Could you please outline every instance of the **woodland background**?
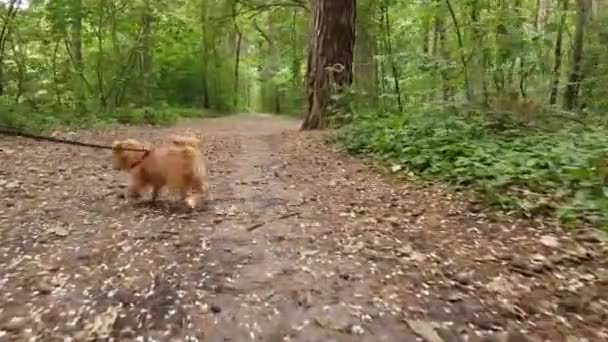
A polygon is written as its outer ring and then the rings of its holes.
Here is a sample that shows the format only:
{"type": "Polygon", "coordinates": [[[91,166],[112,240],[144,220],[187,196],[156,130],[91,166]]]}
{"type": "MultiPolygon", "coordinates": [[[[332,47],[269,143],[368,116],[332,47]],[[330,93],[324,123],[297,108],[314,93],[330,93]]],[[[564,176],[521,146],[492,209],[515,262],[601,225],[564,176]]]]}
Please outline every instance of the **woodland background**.
{"type": "MultiPolygon", "coordinates": [[[[356,4],[353,86],[332,93],[328,123],[339,127],[331,139],[353,154],[371,157],[389,165],[393,172],[404,172],[474,190],[486,204],[527,215],[550,215],[569,225],[584,223],[605,228],[608,223],[608,187],[604,186],[608,167],[604,154],[608,141],[606,114],[608,102],[608,5],[598,0],[437,0],[433,1],[359,0],[356,4]]],[[[138,124],[168,124],[183,116],[197,117],[232,112],[264,112],[299,115],[307,111],[305,82],[312,4],[304,0],[2,0],[0,7],[0,124],[38,129],[55,125],[138,124]]],[[[347,6],[352,0],[338,2],[347,6]]],[[[337,47],[341,37],[334,38],[337,47]]]]}

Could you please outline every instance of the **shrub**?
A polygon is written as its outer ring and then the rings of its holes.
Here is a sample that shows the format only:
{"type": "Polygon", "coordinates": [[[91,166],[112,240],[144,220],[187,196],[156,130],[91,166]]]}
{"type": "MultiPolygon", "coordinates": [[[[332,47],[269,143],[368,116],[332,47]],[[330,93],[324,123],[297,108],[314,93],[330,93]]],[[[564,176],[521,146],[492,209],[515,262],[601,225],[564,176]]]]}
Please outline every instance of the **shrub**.
{"type": "Polygon", "coordinates": [[[608,224],[608,188],[604,184],[603,174],[608,174],[608,163],[603,169],[604,151],[608,143],[608,128],[584,128],[572,125],[551,132],[518,128],[498,132],[488,129],[489,125],[483,116],[471,116],[467,118],[443,110],[433,113],[423,112],[400,115],[358,117],[353,123],[338,130],[332,139],[343,146],[351,153],[369,156],[413,171],[425,178],[445,181],[458,187],[472,188],[489,204],[531,215],[538,214],[558,214],[565,224],[583,220],[605,228],[608,224]]]}

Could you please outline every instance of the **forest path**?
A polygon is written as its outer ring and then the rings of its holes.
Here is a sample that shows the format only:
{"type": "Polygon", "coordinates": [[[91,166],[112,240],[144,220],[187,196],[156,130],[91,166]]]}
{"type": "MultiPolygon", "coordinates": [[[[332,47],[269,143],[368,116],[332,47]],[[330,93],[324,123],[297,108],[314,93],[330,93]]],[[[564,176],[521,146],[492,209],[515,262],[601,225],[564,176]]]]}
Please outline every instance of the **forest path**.
{"type": "MultiPolygon", "coordinates": [[[[121,197],[127,176],[110,170],[110,152],[0,137],[0,341],[64,341],[67,336],[78,342],[112,335],[118,341],[414,341],[417,333],[432,342],[459,341],[459,333],[518,330],[537,341],[579,341],[573,337],[583,337],[594,342],[608,339],[608,247],[588,232],[573,231],[568,234],[537,222],[487,217],[470,203],[451,196],[439,186],[426,187],[379,174],[360,162],[329,149],[320,132],[298,132],[297,120],[260,115],[237,115],[229,117],[188,121],[166,129],[134,128],[68,134],[73,138],[106,143],[125,137],[154,140],[186,128],[202,135],[209,164],[214,199],[207,210],[189,214],[165,196],[160,204],[128,203],[121,197]]],[[[514,332],[509,341],[524,341],[514,332]]],[[[499,332],[489,341],[501,341],[499,332]]]]}

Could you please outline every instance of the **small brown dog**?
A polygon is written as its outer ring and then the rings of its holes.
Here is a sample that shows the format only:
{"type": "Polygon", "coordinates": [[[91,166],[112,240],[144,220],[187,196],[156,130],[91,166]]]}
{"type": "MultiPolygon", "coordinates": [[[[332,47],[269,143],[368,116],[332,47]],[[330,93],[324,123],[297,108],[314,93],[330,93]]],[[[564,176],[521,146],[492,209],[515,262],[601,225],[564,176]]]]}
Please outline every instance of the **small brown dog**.
{"type": "Polygon", "coordinates": [[[113,142],[113,169],[130,172],[131,180],[128,189],[128,195],[132,198],[140,198],[143,191],[150,187],[152,188],[152,201],[156,200],[160,191],[165,187],[170,191],[178,194],[192,210],[199,205],[202,200],[209,198],[209,184],[207,168],[199,149],[186,145],[163,145],[152,147],[133,139],[113,142]],[[144,149],[148,151],[129,151],[133,150],[144,149]]]}

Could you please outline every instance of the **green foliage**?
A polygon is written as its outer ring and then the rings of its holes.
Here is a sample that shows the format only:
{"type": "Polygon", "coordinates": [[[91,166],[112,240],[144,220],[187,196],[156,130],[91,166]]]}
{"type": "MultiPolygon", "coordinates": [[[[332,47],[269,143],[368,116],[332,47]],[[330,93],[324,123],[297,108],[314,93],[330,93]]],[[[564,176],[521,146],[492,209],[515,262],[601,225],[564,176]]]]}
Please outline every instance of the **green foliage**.
{"type": "Polygon", "coordinates": [[[187,0],[172,2],[141,0],[130,1],[114,0],[43,0],[27,2],[10,19],[6,4],[0,2],[0,16],[7,25],[6,36],[2,37],[0,95],[4,97],[0,110],[26,113],[43,113],[25,115],[5,114],[3,120],[32,121],[31,126],[44,126],[48,122],[72,122],[169,123],[176,119],[170,112],[165,112],[165,106],[211,111],[218,113],[240,111],[291,112],[300,110],[303,102],[302,83],[307,24],[302,6],[259,6],[249,2],[213,0],[187,0]],[[66,118],[61,113],[71,113],[75,118],[66,118]],[[257,13],[254,26],[250,16],[257,13]]]}
{"type": "Polygon", "coordinates": [[[59,112],[49,108],[41,108],[33,112],[29,106],[16,105],[7,101],[7,97],[0,97],[5,102],[0,104],[0,126],[22,128],[28,131],[39,131],[52,128],[69,126],[76,127],[87,127],[101,125],[123,124],[132,125],[142,125],[142,124],[163,126],[173,124],[180,118],[198,118],[218,116],[222,114],[217,112],[186,107],[177,107],[162,105],[155,107],[138,107],[134,106],[118,108],[110,112],[104,112],[93,115],[80,116],[70,112],[59,112]]]}
{"type": "Polygon", "coordinates": [[[574,126],[551,132],[524,130],[509,130],[498,133],[487,129],[487,118],[473,115],[466,118],[445,110],[436,112],[412,111],[404,115],[374,115],[360,117],[354,122],[338,131],[333,139],[352,153],[369,156],[391,164],[397,164],[424,177],[448,182],[458,187],[471,187],[489,203],[507,210],[516,210],[530,215],[554,213],[559,215],[564,222],[572,223],[578,218],[599,226],[608,227],[608,189],[599,175],[596,167],[603,158],[608,141],[608,128],[584,128],[574,126]]]}

